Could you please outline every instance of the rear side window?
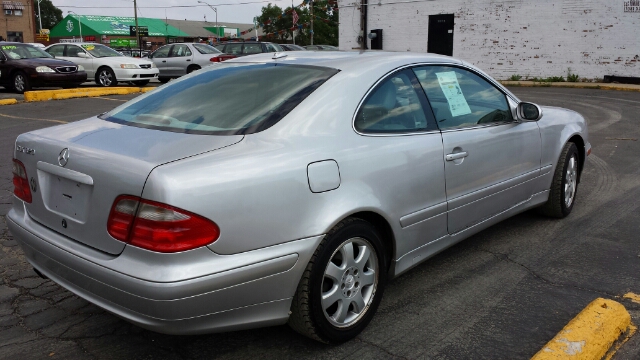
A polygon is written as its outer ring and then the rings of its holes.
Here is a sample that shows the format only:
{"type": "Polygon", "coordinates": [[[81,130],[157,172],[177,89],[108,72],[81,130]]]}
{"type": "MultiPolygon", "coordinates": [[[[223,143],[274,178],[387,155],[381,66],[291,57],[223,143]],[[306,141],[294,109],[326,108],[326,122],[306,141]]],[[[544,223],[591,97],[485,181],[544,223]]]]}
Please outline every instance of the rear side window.
{"type": "Polygon", "coordinates": [[[358,111],[354,124],[357,131],[364,133],[406,133],[426,131],[436,129],[433,125],[433,120],[428,121],[425,111],[428,107],[424,95],[415,90],[420,87],[410,71],[405,70],[394,74],[382,81],[367,97],[358,111]]]}
{"type": "Polygon", "coordinates": [[[242,43],[239,43],[235,44],[227,44],[225,49],[225,53],[235,55],[240,55],[242,52],[242,48],[243,44],[242,43]]]}
{"type": "Polygon", "coordinates": [[[194,48],[201,54],[219,54],[220,52],[219,50],[209,45],[201,44],[193,44],[194,48]]]}
{"type": "Polygon", "coordinates": [[[243,53],[246,54],[255,54],[262,53],[262,48],[261,44],[244,44],[244,48],[243,53]]]}
{"type": "Polygon", "coordinates": [[[63,56],[64,50],[64,45],[55,45],[57,46],[53,46],[47,50],[47,52],[54,56],[60,57],[63,56]]]}
{"type": "Polygon", "coordinates": [[[106,120],[127,125],[185,133],[225,135],[248,134],[264,130],[276,123],[290,112],[310,94],[339,70],[313,66],[250,63],[252,64],[225,64],[215,65],[157,89],[115,109],[101,117],[106,120]]]}

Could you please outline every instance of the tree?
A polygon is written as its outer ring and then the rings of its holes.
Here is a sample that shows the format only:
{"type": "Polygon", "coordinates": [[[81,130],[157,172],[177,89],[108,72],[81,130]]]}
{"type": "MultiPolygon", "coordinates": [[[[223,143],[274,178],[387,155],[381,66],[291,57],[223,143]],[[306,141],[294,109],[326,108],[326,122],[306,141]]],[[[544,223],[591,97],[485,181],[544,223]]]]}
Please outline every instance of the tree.
{"type": "MultiPolygon", "coordinates": [[[[293,37],[293,31],[290,29],[293,27],[292,8],[288,7],[283,10],[276,5],[268,4],[268,6],[262,8],[262,13],[258,18],[258,23],[263,25],[262,30],[265,35],[264,39],[270,41],[282,43],[291,41],[293,37]]],[[[336,0],[319,0],[313,2],[314,12],[314,44],[338,45],[338,13],[333,7],[337,6],[336,0]]],[[[296,39],[295,43],[299,45],[310,45],[310,23],[311,19],[310,10],[310,3],[306,5],[294,8],[299,18],[295,29],[296,39]],[[302,24],[302,28],[297,26],[302,24]]]]}
{"type": "MultiPolygon", "coordinates": [[[[42,27],[46,29],[50,29],[58,23],[63,20],[63,15],[62,10],[54,6],[51,0],[40,0],[40,13],[42,17],[42,27]]],[[[36,26],[39,32],[40,28],[40,22],[38,18],[38,0],[33,0],[36,18],[36,26]]]]}

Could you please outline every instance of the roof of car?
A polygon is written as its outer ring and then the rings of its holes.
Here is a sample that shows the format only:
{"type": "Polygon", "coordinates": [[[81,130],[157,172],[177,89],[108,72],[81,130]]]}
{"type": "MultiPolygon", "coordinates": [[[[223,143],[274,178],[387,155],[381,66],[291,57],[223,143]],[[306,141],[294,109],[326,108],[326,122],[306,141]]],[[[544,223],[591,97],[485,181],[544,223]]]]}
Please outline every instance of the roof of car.
{"type": "Polygon", "coordinates": [[[334,51],[330,52],[298,51],[278,53],[284,55],[274,59],[274,53],[268,53],[245,56],[229,60],[227,62],[273,62],[293,64],[301,64],[321,66],[333,68],[341,70],[347,70],[353,67],[372,66],[370,67],[384,66],[392,66],[397,67],[413,63],[447,63],[462,64],[463,62],[454,58],[446,56],[428,53],[395,52],[373,51],[334,51]]]}

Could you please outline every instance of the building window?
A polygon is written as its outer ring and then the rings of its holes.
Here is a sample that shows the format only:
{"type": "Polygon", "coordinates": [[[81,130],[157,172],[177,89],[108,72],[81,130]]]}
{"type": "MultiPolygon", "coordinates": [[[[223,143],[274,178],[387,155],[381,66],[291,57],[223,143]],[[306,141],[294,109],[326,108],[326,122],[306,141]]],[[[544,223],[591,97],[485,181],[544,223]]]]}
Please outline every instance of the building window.
{"type": "Polygon", "coordinates": [[[23,15],[22,10],[14,10],[14,16],[21,16],[23,15]]]}
{"type": "Polygon", "coordinates": [[[7,41],[10,42],[23,42],[23,32],[16,32],[8,31],[7,34],[7,41]]]}
{"type": "Polygon", "coordinates": [[[4,11],[5,15],[13,15],[13,10],[7,10],[5,9],[4,11]]]}
{"type": "Polygon", "coordinates": [[[3,0],[2,3],[5,15],[10,15],[21,16],[23,15],[24,5],[22,2],[3,0]]]}

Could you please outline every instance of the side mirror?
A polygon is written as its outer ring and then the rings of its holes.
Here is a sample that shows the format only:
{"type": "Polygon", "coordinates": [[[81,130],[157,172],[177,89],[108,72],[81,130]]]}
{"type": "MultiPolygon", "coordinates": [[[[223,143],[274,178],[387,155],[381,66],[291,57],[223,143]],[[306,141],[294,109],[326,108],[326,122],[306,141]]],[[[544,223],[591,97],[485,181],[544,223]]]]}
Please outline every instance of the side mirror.
{"type": "Polygon", "coordinates": [[[518,118],[529,121],[537,121],[541,119],[543,115],[542,109],[537,105],[532,103],[522,102],[517,107],[518,118]]]}
{"type": "Polygon", "coordinates": [[[80,52],[76,55],[78,55],[78,57],[87,59],[88,58],[90,57],[85,53],[84,52],[80,52]]]}

